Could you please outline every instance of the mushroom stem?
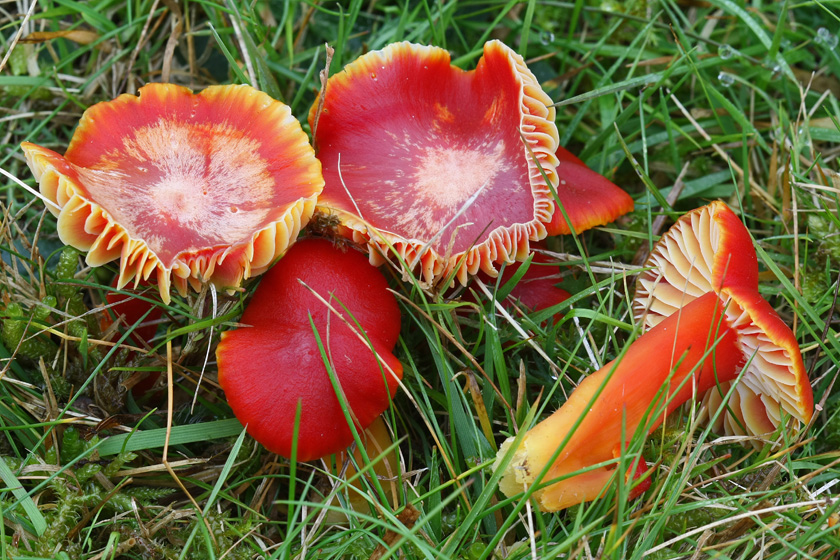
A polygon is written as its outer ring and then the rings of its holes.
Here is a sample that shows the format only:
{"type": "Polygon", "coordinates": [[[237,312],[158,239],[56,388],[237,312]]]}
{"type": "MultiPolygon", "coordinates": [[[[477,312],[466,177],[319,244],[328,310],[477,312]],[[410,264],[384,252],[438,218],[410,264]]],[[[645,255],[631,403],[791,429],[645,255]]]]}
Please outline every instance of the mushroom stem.
{"type": "MultiPolygon", "coordinates": [[[[614,460],[643,422],[648,432],[660,424],[666,415],[694,395],[700,395],[717,384],[735,379],[745,358],[738,344],[738,336],[725,319],[723,304],[716,294],[710,293],[696,299],[649,331],[630,346],[623,357],[612,361],[582,381],[562,407],[527,433],[506,468],[499,487],[508,497],[520,493],[532,484],[567,477],[533,492],[542,510],[554,511],[594,499],[603,492],[615,470],[615,464],[590,469],[593,465],[614,460]],[[583,474],[572,474],[587,469],[583,474]]],[[[497,467],[514,441],[512,437],[502,445],[497,461],[497,467]]],[[[638,469],[632,474],[639,477],[638,469]]]]}

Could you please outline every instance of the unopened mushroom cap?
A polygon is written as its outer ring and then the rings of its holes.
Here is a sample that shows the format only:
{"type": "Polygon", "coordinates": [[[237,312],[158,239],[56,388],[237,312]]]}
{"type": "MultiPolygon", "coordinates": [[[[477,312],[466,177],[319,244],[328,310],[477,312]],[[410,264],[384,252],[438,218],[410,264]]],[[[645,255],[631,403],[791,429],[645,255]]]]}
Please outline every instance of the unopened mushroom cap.
{"type": "Polygon", "coordinates": [[[203,282],[211,282],[224,289],[238,286],[242,279],[264,271],[275,258],[284,252],[313,213],[315,200],[323,185],[320,167],[306,136],[287,106],[248,86],[212,86],[195,95],[183,87],[167,84],[150,84],[140,89],[139,96],[123,95],[114,100],[92,106],[84,114],[64,156],[28,142],[21,145],[43,194],[58,206],[58,234],[64,242],[87,252],[87,261],[92,267],[120,259],[120,288],[132,279],[157,281],[162,298],[168,302],[171,282],[183,294],[189,284],[196,288],[203,282]]]}
{"type": "Polygon", "coordinates": [[[296,243],[262,279],[240,321],[248,326],[224,333],[216,352],[220,383],[235,415],[253,437],[271,451],[291,458],[297,407],[301,410],[297,441],[297,460],[307,461],[341,451],[354,441],[321,351],[323,347],[353,421],[360,432],[386,409],[396,390],[402,367],[392,352],[400,327],[399,309],[380,271],[369,264],[361,253],[351,250],[343,252],[325,240],[308,239],[296,243]],[[314,330],[320,338],[320,348],[314,330]]]}
{"type": "Polygon", "coordinates": [[[369,244],[371,263],[381,264],[385,258],[397,263],[393,251],[427,284],[433,284],[453,273],[462,284],[481,269],[495,277],[498,264],[526,258],[530,241],[544,238],[555,206],[546,180],[556,183],[558,135],[553,105],[519,55],[497,40],[484,46],[484,54],[473,72],[452,67],[447,50],[401,42],[366,54],[329,79],[321,115],[317,100],[310,113],[316,148],[324,170],[325,188],[317,204],[326,213],[333,213],[351,230],[356,241],[369,244]]]}
{"type": "MultiPolygon", "coordinates": [[[[728,324],[736,331],[748,365],[727,408],[718,415],[715,427],[729,435],[757,435],[770,433],[781,423],[783,414],[804,424],[809,421],[813,411],[812,392],[794,334],[758,292],[758,274],[756,253],[747,230],[735,214],[722,202],[715,202],[683,215],[656,245],[636,283],[637,292],[633,303],[635,316],[645,329],[651,328],[688,303],[709,292],[717,293],[724,307],[728,324]]],[[[725,382],[708,391],[704,397],[707,414],[713,417],[734,382],[725,382]]]]}

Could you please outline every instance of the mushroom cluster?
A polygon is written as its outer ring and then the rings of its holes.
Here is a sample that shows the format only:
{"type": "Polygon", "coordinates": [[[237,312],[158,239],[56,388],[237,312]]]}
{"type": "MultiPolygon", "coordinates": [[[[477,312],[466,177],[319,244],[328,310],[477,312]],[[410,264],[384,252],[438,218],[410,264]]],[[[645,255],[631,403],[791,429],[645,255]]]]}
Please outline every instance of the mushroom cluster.
{"type": "MultiPolygon", "coordinates": [[[[474,71],[455,68],[444,49],[403,42],[367,53],[330,78],[309,113],[314,149],[288,107],[249,86],[212,86],[196,94],[172,84],[154,84],[86,110],[64,156],[31,143],[22,144],[28,163],[56,217],[61,240],[85,251],[91,267],[120,260],[116,288],[154,282],[165,304],[173,286],[182,294],[207,282],[230,292],[250,277],[265,272],[240,321],[247,326],[223,333],[217,352],[219,381],[236,416],[268,450],[307,461],[343,452],[389,407],[403,373],[394,351],[400,328],[399,308],[378,266],[388,262],[406,279],[413,278],[423,287],[444,289],[478,275],[507,281],[546,236],[576,233],[612,221],[633,209],[633,198],[560,146],[554,106],[521,56],[499,41],[489,41],[474,71]],[[297,239],[316,209],[357,247],[340,250],[324,239],[297,239]]],[[[586,378],[557,412],[526,433],[503,443],[495,468],[504,468],[500,487],[509,497],[530,489],[543,510],[556,510],[598,497],[617,474],[637,481],[631,497],[646,489],[644,460],[625,456],[630,437],[648,433],[689,398],[703,399],[703,417],[724,433],[759,442],[780,426],[808,423],[814,404],[794,335],[759,294],[757,261],[749,234],[728,206],[716,202],[683,216],[657,244],[639,278],[633,308],[643,333],[620,357],[586,378]],[[616,463],[630,466],[618,474],[616,463]]],[[[511,295],[527,307],[541,310],[569,296],[557,286],[556,274],[539,272],[548,259],[537,253],[511,295]]],[[[116,312],[130,318],[141,311],[121,302],[116,312]]]]}
{"type": "MultiPolygon", "coordinates": [[[[309,115],[318,157],[287,106],[248,86],[212,86],[196,94],[173,84],[150,84],[131,94],[88,108],[63,156],[30,142],[22,145],[29,165],[57,220],[61,240],[84,251],[91,267],[119,260],[116,288],[155,282],[164,303],[169,303],[171,285],[182,294],[207,282],[228,291],[267,269],[291,246],[316,209],[338,220],[337,230],[367,247],[371,264],[394,263],[407,275],[417,270],[424,285],[441,285],[455,278],[463,284],[478,271],[493,278],[506,263],[509,277],[530,254],[531,244],[549,235],[580,231],[612,220],[632,209],[633,199],[558,145],[554,106],[520,56],[499,41],[489,41],[475,71],[453,68],[447,50],[402,42],[362,56],[329,80],[324,99],[316,100],[309,115]]],[[[217,351],[220,380],[231,406],[253,436],[273,451],[290,457],[293,441],[299,441],[298,458],[308,460],[339,451],[387,407],[402,369],[391,353],[399,330],[399,311],[379,272],[359,262],[359,252],[340,254],[322,242],[306,242],[286,256],[259,285],[241,320],[252,327],[225,333],[217,351]],[[299,405],[298,433],[292,431],[299,405]]],[[[512,295],[529,307],[543,308],[569,296],[532,267],[512,295]]],[[[136,310],[121,302],[119,311],[128,315],[136,310]]]]}
{"type": "MultiPolygon", "coordinates": [[[[496,468],[505,466],[499,488],[510,497],[536,485],[533,495],[542,509],[552,512],[602,495],[615,473],[615,466],[634,433],[650,433],[672,411],[694,396],[706,403],[706,416],[730,434],[768,436],[782,423],[794,430],[808,422],[813,412],[813,397],[794,335],[759,293],[757,260],[749,233],[734,213],[724,203],[716,202],[684,215],[658,242],[638,279],[634,310],[646,333],[629,346],[624,354],[583,380],[561,408],[521,437],[517,448],[511,449],[517,439],[509,437],[498,453],[496,468]],[[727,408],[721,406],[731,391],[727,408]]],[[[637,466],[632,474],[637,477],[645,468],[640,458],[625,458],[637,466]]]]}

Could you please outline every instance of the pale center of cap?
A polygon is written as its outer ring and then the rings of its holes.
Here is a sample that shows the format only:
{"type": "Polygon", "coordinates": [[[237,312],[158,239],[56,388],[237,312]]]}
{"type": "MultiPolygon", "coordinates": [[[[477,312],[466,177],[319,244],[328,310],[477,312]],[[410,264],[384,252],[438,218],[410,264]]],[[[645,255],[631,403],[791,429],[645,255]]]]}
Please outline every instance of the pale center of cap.
{"type": "Polygon", "coordinates": [[[413,176],[416,182],[418,192],[424,198],[424,202],[443,208],[459,208],[486,183],[491,184],[503,161],[504,142],[499,141],[490,149],[431,147],[426,149],[413,176]]]}
{"type": "MultiPolygon", "coordinates": [[[[408,203],[407,209],[392,218],[398,227],[410,237],[424,239],[443,229],[461,208],[484,187],[486,191],[492,186],[505,160],[504,155],[505,145],[503,141],[498,141],[493,144],[465,148],[451,147],[428,147],[416,158],[417,164],[413,174],[414,186],[411,190],[412,194],[403,204],[408,203]]],[[[445,245],[451,240],[447,237],[439,240],[445,245]]]]}
{"type": "Polygon", "coordinates": [[[274,181],[268,171],[268,164],[259,154],[260,142],[224,123],[196,125],[161,119],[156,123],[139,129],[123,139],[122,146],[106,155],[97,167],[100,171],[82,170],[85,186],[91,194],[133,237],[141,239],[166,263],[179,252],[246,242],[263,226],[271,210],[270,203],[273,199],[274,181]]]}

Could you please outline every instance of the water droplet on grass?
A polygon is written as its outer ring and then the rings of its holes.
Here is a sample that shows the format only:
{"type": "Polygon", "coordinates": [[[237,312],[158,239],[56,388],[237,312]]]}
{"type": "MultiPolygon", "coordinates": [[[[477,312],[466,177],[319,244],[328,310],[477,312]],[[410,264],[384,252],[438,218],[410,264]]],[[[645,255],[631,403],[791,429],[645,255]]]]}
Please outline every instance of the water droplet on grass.
{"type": "Polygon", "coordinates": [[[540,35],[540,40],[543,45],[548,45],[553,43],[555,39],[554,33],[550,31],[543,31],[540,35]]]}
{"type": "Polygon", "coordinates": [[[718,79],[723,87],[728,87],[734,84],[735,80],[735,76],[727,72],[720,72],[718,75],[718,79]]]}
{"type": "Polygon", "coordinates": [[[838,37],[830,32],[826,27],[820,27],[817,31],[815,42],[819,44],[823,45],[829,49],[833,49],[837,47],[838,43],[838,37]]]}
{"type": "Polygon", "coordinates": [[[720,46],[718,50],[718,54],[721,59],[728,60],[734,57],[737,53],[737,51],[729,45],[724,44],[720,46]]]}
{"type": "Polygon", "coordinates": [[[800,126],[797,130],[797,138],[800,145],[804,147],[810,147],[811,144],[811,140],[810,136],[809,131],[805,126],[800,126]]]}
{"type": "Polygon", "coordinates": [[[769,57],[766,57],[763,62],[763,66],[771,71],[771,74],[775,76],[781,72],[781,65],[777,62],[769,57]]]}

